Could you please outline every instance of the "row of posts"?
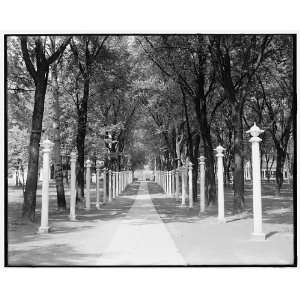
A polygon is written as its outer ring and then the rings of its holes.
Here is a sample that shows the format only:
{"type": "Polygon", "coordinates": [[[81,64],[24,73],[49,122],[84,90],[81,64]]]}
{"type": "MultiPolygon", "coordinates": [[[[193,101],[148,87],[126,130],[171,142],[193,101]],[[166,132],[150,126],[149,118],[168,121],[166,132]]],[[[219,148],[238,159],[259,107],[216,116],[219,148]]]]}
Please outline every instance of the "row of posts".
{"type": "MultiPolygon", "coordinates": [[[[258,237],[264,239],[265,235],[262,230],[262,213],[261,190],[261,172],[259,144],[261,140],[258,136],[264,131],[254,124],[247,133],[251,133],[252,153],[253,198],[253,213],[254,229],[253,234],[258,237]]],[[[172,171],[160,171],[156,170],[155,175],[156,182],[163,187],[164,191],[169,195],[175,196],[179,201],[179,177],[181,174],[182,182],[182,199],[181,206],[185,208],[187,196],[189,201],[189,207],[193,208],[192,181],[192,171],[193,165],[189,160],[185,166],[172,171]]],[[[127,171],[116,172],[103,168],[103,184],[104,188],[103,193],[103,202],[110,202],[120,194],[133,180],[132,172],[127,171]],[[106,172],[108,172],[108,192],[106,189],[107,185],[106,181],[107,179],[106,172]]],[[[43,150],[43,174],[42,199],[41,222],[40,232],[48,232],[49,182],[48,178],[50,153],[53,143],[46,139],[42,144],[43,150]]],[[[224,201],[224,183],[223,152],[225,149],[220,145],[216,148],[217,156],[218,207],[218,218],[220,222],[225,222],[224,201]]],[[[71,188],[70,211],[70,220],[76,220],[76,152],[71,152],[71,188]]],[[[199,159],[200,171],[200,212],[205,212],[205,159],[202,155],[199,159]]],[[[91,163],[88,159],[86,165],[87,170],[86,175],[87,188],[86,195],[86,209],[90,209],[90,190],[91,172],[90,174],[91,163]]],[[[101,163],[97,162],[96,167],[96,207],[100,209],[99,184],[101,163]]]]}
{"type": "MultiPolygon", "coordinates": [[[[193,165],[191,161],[187,160],[187,162],[181,167],[168,171],[164,171],[156,170],[155,175],[155,181],[162,187],[166,194],[176,198],[177,201],[179,201],[180,188],[181,190],[181,207],[187,207],[187,201],[188,203],[188,207],[192,208],[194,204],[193,201],[193,165]],[[181,178],[181,188],[180,185],[180,176],[181,178]]],[[[200,195],[200,212],[205,212],[205,157],[200,155],[199,162],[199,175],[200,179],[199,183],[200,195]]]]}
{"type": "MultiPolygon", "coordinates": [[[[180,186],[179,176],[181,176],[181,207],[186,207],[186,198],[188,198],[189,207],[193,208],[193,196],[192,192],[193,188],[193,164],[188,160],[185,165],[176,169],[168,171],[155,170],[155,181],[162,187],[166,194],[174,197],[179,202],[180,186]]],[[[261,189],[261,168],[259,144],[262,141],[259,137],[260,134],[265,132],[254,124],[247,133],[250,133],[252,137],[249,141],[252,145],[252,167],[253,189],[253,222],[254,226],[253,235],[260,239],[266,239],[262,229],[262,212],[261,189]]],[[[217,160],[217,171],[218,209],[218,219],[221,223],[225,222],[224,188],[224,181],[223,152],[225,149],[220,145],[215,149],[217,160]]],[[[200,155],[199,162],[200,205],[200,213],[205,212],[205,157],[200,155]]]]}
{"type": "MultiPolygon", "coordinates": [[[[113,171],[103,167],[105,162],[96,160],[96,208],[100,209],[101,204],[111,202],[115,199],[126,189],[127,185],[133,182],[133,175],[131,171],[113,171]],[[103,174],[103,199],[100,203],[100,179],[101,171],[103,174]]],[[[43,162],[43,172],[42,197],[41,220],[41,225],[39,229],[40,234],[49,232],[48,220],[49,200],[49,179],[48,175],[49,171],[50,154],[53,143],[47,139],[42,142],[43,162]]],[[[70,155],[71,171],[70,196],[70,210],[69,219],[72,221],[76,221],[76,171],[77,153],[72,151],[70,155]]],[[[85,165],[86,167],[86,180],[85,203],[85,209],[90,211],[91,205],[91,196],[90,198],[91,189],[90,185],[91,181],[91,169],[92,163],[88,158],[85,165]]]]}

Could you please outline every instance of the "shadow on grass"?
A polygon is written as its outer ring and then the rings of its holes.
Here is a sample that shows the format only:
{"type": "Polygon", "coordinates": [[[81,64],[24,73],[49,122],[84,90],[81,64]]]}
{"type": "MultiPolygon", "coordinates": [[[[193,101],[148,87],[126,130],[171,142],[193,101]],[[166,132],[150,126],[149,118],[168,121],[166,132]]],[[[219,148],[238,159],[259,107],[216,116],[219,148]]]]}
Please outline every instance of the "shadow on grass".
{"type": "Polygon", "coordinates": [[[72,247],[66,244],[58,244],[54,245],[36,246],[29,249],[15,250],[9,252],[8,266],[27,266],[60,265],[74,265],[87,264],[88,261],[97,258],[100,254],[90,253],[81,253],[77,251],[72,247]],[[30,251],[30,257],[28,254],[30,251]]]}
{"type": "MultiPolygon", "coordinates": [[[[151,181],[148,185],[149,192],[156,209],[163,221],[167,223],[170,222],[185,222],[189,223],[198,221],[210,217],[217,217],[218,209],[216,205],[211,206],[206,208],[206,212],[199,214],[199,201],[194,203],[194,208],[181,208],[179,203],[175,198],[165,195],[159,195],[159,193],[163,192],[161,187],[151,181]]],[[[262,198],[263,214],[263,222],[273,224],[293,224],[293,204],[292,193],[286,188],[283,189],[280,197],[276,197],[274,194],[274,185],[263,184],[262,198]]],[[[233,192],[231,188],[225,188],[225,215],[228,220],[226,222],[231,222],[253,218],[252,209],[252,190],[249,184],[245,189],[245,204],[244,211],[240,214],[234,215],[232,214],[233,200],[233,192]]]]}
{"type": "MultiPolygon", "coordinates": [[[[58,211],[56,208],[56,196],[49,196],[49,223],[51,235],[66,233],[76,232],[92,228],[94,223],[98,221],[107,221],[124,218],[131,207],[135,199],[135,196],[139,188],[139,183],[134,183],[126,188],[120,196],[109,203],[102,204],[99,210],[95,208],[96,202],[91,200],[91,209],[88,211],[81,209],[76,209],[76,217],[77,221],[69,221],[69,210],[63,211],[58,211]]],[[[41,204],[38,198],[36,212],[36,219],[34,223],[22,223],[21,219],[22,203],[10,201],[8,207],[8,242],[11,244],[15,244],[38,240],[47,239],[47,235],[41,235],[37,233],[40,223],[41,204]]],[[[95,199],[97,197],[92,192],[91,199],[95,199]]],[[[69,203],[69,198],[66,197],[67,203],[69,203]]]]}

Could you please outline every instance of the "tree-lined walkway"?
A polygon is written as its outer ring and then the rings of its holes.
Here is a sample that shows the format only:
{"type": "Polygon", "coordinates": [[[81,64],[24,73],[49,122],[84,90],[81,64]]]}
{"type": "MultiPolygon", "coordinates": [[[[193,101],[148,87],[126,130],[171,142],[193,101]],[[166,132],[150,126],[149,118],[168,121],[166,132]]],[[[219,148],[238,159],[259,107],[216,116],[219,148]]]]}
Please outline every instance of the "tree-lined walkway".
{"type": "Polygon", "coordinates": [[[180,201],[176,202],[174,198],[163,193],[161,187],[153,182],[134,182],[115,200],[102,206],[100,210],[95,209],[95,197],[91,198],[91,211],[79,210],[77,216],[78,222],[69,222],[66,215],[52,211],[49,219],[52,229],[49,234],[41,235],[37,234],[38,223],[35,227],[27,228],[21,224],[12,227],[9,223],[9,265],[196,265],[219,264],[284,264],[291,263],[293,255],[292,250],[293,239],[292,230],[292,197],[287,194],[281,198],[270,197],[270,191],[265,189],[263,195],[264,213],[263,217],[264,229],[267,234],[267,240],[262,242],[253,241],[251,235],[253,223],[251,211],[251,192],[246,198],[247,212],[240,218],[231,218],[229,214],[232,198],[232,191],[226,190],[225,197],[226,218],[230,221],[222,225],[217,222],[217,212],[215,207],[207,209],[206,213],[199,216],[199,202],[196,202],[193,208],[180,208],[180,201]]]}
{"type": "Polygon", "coordinates": [[[133,205],[129,211],[125,219],[121,222],[120,226],[108,248],[104,252],[96,263],[100,265],[186,265],[185,261],[179,252],[165,225],[159,216],[151,200],[146,182],[142,182],[133,205]]]}

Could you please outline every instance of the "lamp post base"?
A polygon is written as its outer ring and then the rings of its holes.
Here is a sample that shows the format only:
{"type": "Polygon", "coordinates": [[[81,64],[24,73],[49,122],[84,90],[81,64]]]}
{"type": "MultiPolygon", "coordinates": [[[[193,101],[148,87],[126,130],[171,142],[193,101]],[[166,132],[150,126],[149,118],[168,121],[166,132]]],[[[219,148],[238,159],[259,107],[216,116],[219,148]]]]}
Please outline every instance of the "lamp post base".
{"type": "Polygon", "coordinates": [[[217,221],[218,219],[218,223],[222,224],[226,223],[226,219],[224,218],[218,218],[217,221]]]}
{"type": "Polygon", "coordinates": [[[69,218],[70,221],[77,221],[76,216],[74,216],[70,215],[69,218]]]}
{"type": "Polygon", "coordinates": [[[253,232],[252,235],[252,240],[255,241],[265,241],[266,239],[266,234],[262,232],[258,233],[253,232]]]}
{"type": "Polygon", "coordinates": [[[41,227],[43,226],[39,227],[38,232],[38,233],[42,234],[49,233],[49,227],[41,227]]]}

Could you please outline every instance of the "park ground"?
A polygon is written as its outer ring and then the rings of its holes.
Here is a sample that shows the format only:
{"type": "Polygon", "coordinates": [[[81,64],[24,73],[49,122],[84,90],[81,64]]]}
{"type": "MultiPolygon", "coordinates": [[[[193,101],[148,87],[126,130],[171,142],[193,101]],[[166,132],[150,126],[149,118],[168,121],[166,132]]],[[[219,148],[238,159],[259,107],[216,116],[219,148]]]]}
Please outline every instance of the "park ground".
{"type": "MultiPolygon", "coordinates": [[[[51,183],[50,194],[49,223],[51,230],[49,234],[37,234],[40,221],[41,193],[40,184],[37,193],[37,214],[36,223],[30,224],[20,221],[22,202],[22,189],[10,186],[8,189],[8,262],[9,266],[56,265],[199,265],[265,265],[274,264],[279,265],[292,264],[294,260],[293,251],[293,198],[288,185],[284,185],[281,195],[276,197],[274,185],[265,183],[262,187],[263,217],[263,229],[267,236],[266,241],[256,241],[251,235],[253,226],[252,217],[252,194],[251,185],[245,185],[246,203],[246,211],[240,215],[231,215],[232,199],[232,188],[225,189],[225,206],[227,223],[223,224],[217,222],[217,208],[212,206],[203,214],[199,215],[199,202],[196,202],[193,208],[181,208],[179,202],[163,193],[162,189],[156,183],[148,181],[132,183],[116,200],[101,206],[100,210],[95,209],[95,187],[92,185],[91,200],[91,210],[77,210],[77,221],[71,222],[68,218],[68,211],[60,212],[56,210],[56,194],[54,182],[51,183]]],[[[66,198],[68,204],[70,195],[66,187],[66,198]]]]}

